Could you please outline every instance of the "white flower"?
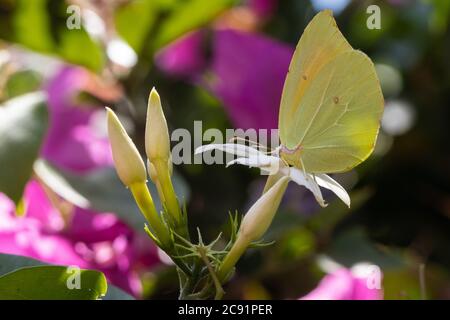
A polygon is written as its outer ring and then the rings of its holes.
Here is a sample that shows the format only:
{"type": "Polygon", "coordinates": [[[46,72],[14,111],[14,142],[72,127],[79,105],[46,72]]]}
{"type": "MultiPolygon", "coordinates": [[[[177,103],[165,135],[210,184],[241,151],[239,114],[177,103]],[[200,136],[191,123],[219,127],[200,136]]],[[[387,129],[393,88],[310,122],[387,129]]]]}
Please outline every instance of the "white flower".
{"type": "Polygon", "coordinates": [[[229,153],[237,156],[237,158],[227,163],[227,166],[234,164],[239,164],[251,167],[257,167],[267,174],[280,174],[288,177],[297,184],[304,186],[313,193],[318,203],[323,207],[327,205],[324,200],[319,186],[332,191],[338,197],[350,208],[350,197],[343,187],[329,176],[325,174],[314,174],[308,173],[294,167],[288,167],[278,155],[278,149],[268,154],[260,151],[255,148],[241,144],[228,143],[226,144],[211,144],[198,147],[195,151],[195,155],[212,150],[219,150],[223,152],[229,153]]]}

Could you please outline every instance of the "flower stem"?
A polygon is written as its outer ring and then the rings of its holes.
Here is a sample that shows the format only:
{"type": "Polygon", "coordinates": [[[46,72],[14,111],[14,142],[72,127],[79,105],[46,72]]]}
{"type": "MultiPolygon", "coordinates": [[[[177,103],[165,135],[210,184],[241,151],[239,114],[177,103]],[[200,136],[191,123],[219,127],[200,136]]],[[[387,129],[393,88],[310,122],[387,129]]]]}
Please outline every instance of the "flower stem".
{"type": "Polygon", "coordinates": [[[235,265],[242,255],[243,255],[250,243],[250,241],[244,237],[238,236],[235,242],[230,250],[224,259],[217,272],[217,276],[220,282],[220,283],[224,283],[233,269],[235,265]]]}
{"type": "Polygon", "coordinates": [[[170,173],[167,163],[168,162],[157,160],[153,163],[157,176],[157,187],[158,193],[171,219],[169,221],[174,231],[185,238],[190,239],[187,226],[186,222],[183,218],[180,206],[171,180],[170,173]]]}
{"type": "Polygon", "coordinates": [[[203,262],[206,266],[215,287],[215,300],[221,300],[224,294],[224,290],[223,289],[220,281],[217,276],[213,267],[212,267],[210,262],[204,250],[199,250],[199,253],[201,258],[203,262]]]}
{"type": "Polygon", "coordinates": [[[160,187],[162,194],[160,198],[164,199],[165,204],[169,212],[178,224],[181,222],[181,212],[180,208],[173,186],[170,176],[169,170],[166,162],[161,161],[157,160],[154,164],[157,174],[160,187]]]}
{"type": "Polygon", "coordinates": [[[168,231],[157,212],[150,193],[145,183],[137,183],[131,185],[130,188],[136,202],[142,213],[155,233],[162,246],[166,249],[170,247],[172,242],[168,231]]]}

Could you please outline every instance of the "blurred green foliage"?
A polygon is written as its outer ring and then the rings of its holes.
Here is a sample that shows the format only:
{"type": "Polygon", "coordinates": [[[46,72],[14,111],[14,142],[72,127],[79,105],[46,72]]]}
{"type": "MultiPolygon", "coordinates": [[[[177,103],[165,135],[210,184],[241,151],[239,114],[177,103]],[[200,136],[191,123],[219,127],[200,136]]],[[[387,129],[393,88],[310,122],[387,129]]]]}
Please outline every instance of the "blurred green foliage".
{"type": "Polygon", "coordinates": [[[101,272],[90,270],[80,270],[79,276],[83,278],[84,286],[78,290],[71,290],[66,283],[71,280],[72,273],[67,272],[67,267],[57,266],[38,266],[36,267],[28,267],[17,270],[0,277],[0,285],[3,289],[0,293],[0,299],[25,300],[41,299],[44,300],[95,300],[106,294],[107,288],[106,278],[101,272]]]}
{"type": "MultiPolygon", "coordinates": [[[[385,144],[383,152],[375,153],[369,160],[350,174],[339,177],[355,181],[348,184],[352,189],[352,207],[350,211],[330,197],[330,207],[319,211],[311,197],[297,187],[290,188],[290,203],[286,203],[277,216],[266,240],[277,240],[273,246],[260,250],[252,250],[238,264],[239,274],[227,287],[227,298],[297,298],[311,290],[324,274],[317,266],[317,258],[326,254],[341,264],[349,266],[362,260],[380,265],[384,273],[385,298],[417,299],[422,297],[419,281],[419,265],[426,264],[427,298],[450,298],[450,240],[450,108],[450,2],[445,0],[412,0],[408,1],[353,1],[336,17],[339,27],[352,45],[368,54],[377,63],[386,102],[406,101],[416,116],[410,130],[396,137],[382,130],[379,145],[385,144]],[[371,3],[379,5],[382,13],[382,29],[369,31],[365,26],[367,17],[366,8],[371,3]]],[[[138,53],[138,64],[126,75],[115,79],[125,88],[126,98],[113,106],[133,122],[134,140],[143,151],[144,114],[148,92],[155,85],[160,93],[170,128],[186,128],[192,132],[194,120],[202,120],[204,129],[213,127],[221,130],[232,127],[224,108],[217,98],[196,84],[168,76],[153,66],[154,52],[178,37],[200,27],[211,28],[218,15],[243,2],[227,0],[207,1],[156,0],[122,2],[113,12],[116,31],[138,53]]],[[[0,38],[7,43],[18,43],[33,51],[51,55],[104,73],[105,53],[102,43],[92,38],[84,28],[70,31],[66,28],[67,2],[56,0],[0,0],[0,38]]],[[[185,165],[174,168],[189,187],[188,210],[192,229],[199,227],[207,241],[212,240],[226,225],[228,211],[243,213],[258,196],[264,183],[258,172],[239,167],[229,168],[218,166],[185,165]]],[[[45,127],[45,116],[42,107],[32,104],[23,114],[17,107],[14,112],[14,119],[10,120],[6,108],[0,107],[0,162],[12,170],[0,170],[0,190],[18,201],[26,181],[29,177],[45,127]],[[8,131],[12,127],[21,132],[22,141],[9,142],[8,131]]],[[[139,227],[140,215],[123,200],[123,195],[106,173],[96,173],[88,177],[71,177],[60,171],[58,175],[67,185],[54,187],[63,192],[68,186],[89,200],[97,208],[105,210],[115,207],[119,215],[132,225],[139,227]],[[105,194],[97,192],[103,183],[111,187],[105,194]],[[115,193],[110,203],[104,199],[115,193]]],[[[281,0],[273,15],[258,27],[259,32],[294,46],[314,11],[309,1],[281,0]]],[[[177,278],[172,269],[151,271],[144,279],[146,291],[151,298],[176,297],[177,278]]],[[[33,71],[21,71],[9,78],[1,97],[12,97],[37,89],[41,80],[33,71]]]]}
{"type": "Polygon", "coordinates": [[[31,177],[34,162],[37,158],[46,131],[47,119],[47,111],[45,97],[41,92],[29,93],[11,100],[5,106],[0,106],[0,161],[2,168],[0,172],[0,191],[6,194],[16,203],[20,202],[26,183],[31,177]]]}
{"type": "Polygon", "coordinates": [[[114,286],[106,283],[105,277],[101,272],[81,269],[79,275],[83,277],[83,281],[81,290],[70,290],[67,286],[67,282],[76,285],[74,277],[76,270],[67,269],[67,267],[48,265],[33,259],[14,255],[0,254],[0,285],[3,289],[0,293],[1,299],[20,299],[18,300],[43,299],[66,300],[73,299],[77,300],[98,299],[101,297],[105,300],[129,300],[133,298],[121,290],[114,286]]]}

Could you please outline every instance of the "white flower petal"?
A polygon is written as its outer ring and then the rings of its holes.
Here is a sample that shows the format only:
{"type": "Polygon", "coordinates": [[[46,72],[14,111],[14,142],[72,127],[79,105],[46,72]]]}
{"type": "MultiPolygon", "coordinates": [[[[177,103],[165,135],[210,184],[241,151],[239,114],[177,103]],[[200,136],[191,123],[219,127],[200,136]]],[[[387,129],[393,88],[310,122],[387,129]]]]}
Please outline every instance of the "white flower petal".
{"type": "Polygon", "coordinates": [[[260,154],[247,157],[247,158],[244,157],[238,158],[227,163],[227,167],[234,164],[238,164],[245,165],[251,167],[257,167],[267,174],[272,175],[270,174],[275,174],[279,171],[280,165],[280,159],[276,157],[270,156],[260,153],[260,154]]]}
{"type": "Polygon", "coordinates": [[[224,152],[236,155],[240,157],[248,157],[252,155],[264,154],[255,148],[251,147],[241,144],[227,143],[229,144],[215,144],[203,145],[195,149],[195,154],[198,154],[216,149],[224,152]]]}
{"type": "Polygon", "coordinates": [[[314,175],[306,173],[296,168],[284,166],[282,161],[279,157],[267,154],[252,147],[241,144],[229,143],[225,144],[212,144],[200,146],[195,150],[195,154],[199,154],[205,152],[213,150],[218,150],[238,156],[238,158],[227,163],[227,167],[234,164],[239,164],[251,167],[258,167],[265,173],[270,175],[280,173],[289,177],[298,184],[304,186],[313,193],[317,202],[323,207],[327,205],[324,200],[319,186],[326,188],[336,194],[346,205],[350,207],[350,198],[346,190],[333,179],[325,174],[314,175]]]}
{"type": "Polygon", "coordinates": [[[316,175],[316,180],[319,186],[320,186],[332,191],[338,197],[349,207],[350,207],[350,198],[346,190],[337,182],[329,176],[325,174],[320,174],[316,175]]]}
{"type": "Polygon", "coordinates": [[[269,163],[266,161],[261,161],[263,160],[259,157],[248,157],[250,158],[240,157],[242,158],[238,158],[227,163],[226,167],[236,164],[244,165],[250,167],[256,167],[267,166],[269,163]]]}
{"type": "Polygon", "coordinates": [[[320,189],[318,184],[315,180],[313,176],[310,174],[306,174],[302,171],[296,168],[290,167],[291,168],[286,168],[283,170],[289,170],[288,176],[289,175],[293,181],[300,185],[304,186],[311,191],[314,195],[316,200],[319,204],[320,206],[324,207],[328,206],[327,205],[323,199],[323,197],[320,189]]]}

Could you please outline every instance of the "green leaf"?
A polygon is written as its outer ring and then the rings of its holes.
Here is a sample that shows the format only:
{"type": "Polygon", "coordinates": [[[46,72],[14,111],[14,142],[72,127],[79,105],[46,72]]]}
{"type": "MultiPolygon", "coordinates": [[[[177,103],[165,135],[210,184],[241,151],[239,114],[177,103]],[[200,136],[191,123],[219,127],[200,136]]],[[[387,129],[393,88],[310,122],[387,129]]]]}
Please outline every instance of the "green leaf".
{"type": "Polygon", "coordinates": [[[54,0],[16,0],[3,2],[0,8],[6,12],[1,15],[0,24],[0,37],[10,42],[18,43],[32,50],[43,53],[58,56],[71,63],[82,65],[96,71],[100,70],[103,66],[104,60],[104,55],[98,42],[91,38],[83,27],[79,29],[68,29],[66,22],[69,15],[67,12],[68,3],[66,1],[54,0]]]}
{"type": "Polygon", "coordinates": [[[5,193],[9,197],[17,204],[21,198],[26,184],[32,173],[33,164],[38,155],[47,127],[47,110],[45,102],[46,100],[44,93],[39,92],[28,94],[15,98],[0,106],[0,192],[5,193]]]}
{"type": "Polygon", "coordinates": [[[31,92],[39,90],[42,84],[42,77],[38,72],[30,70],[22,70],[12,74],[8,79],[4,89],[4,95],[9,99],[31,92]]]}
{"type": "Polygon", "coordinates": [[[60,39],[57,53],[70,63],[72,63],[84,66],[92,70],[99,71],[103,65],[104,59],[102,50],[98,44],[92,40],[84,29],[75,29],[71,30],[67,29],[63,29],[59,31],[60,39]]]}
{"type": "Polygon", "coordinates": [[[59,300],[91,300],[98,299],[105,295],[107,290],[107,283],[104,274],[98,271],[78,269],[73,269],[69,267],[57,266],[35,266],[22,268],[0,277],[0,299],[21,300],[41,299],[48,300],[58,299],[59,300]],[[76,281],[78,276],[79,282],[76,281]]]}
{"type": "Polygon", "coordinates": [[[53,50],[54,46],[53,40],[51,36],[50,23],[49,15],[46,9],[48,0],[35,0],[31,1],[27,0],[17,0],[14,18],[14,26],[16,38],[16,41],[32,49],[45,52],[49,52],[53,50]]]}
{"type": "MultiPolygon", "coordinates": [[[[117,175],[114,168],[109,168],[97,170],[86,175],[74,175],[63,171],[42,160],[36,161],[35,171],[42,181],[61,197],[78,206],[84,208],[102,212],[113,212],[137,230],[143,230],[145,220],[137,207],[129,190],[124,187],[117,175]]],[[[180,200],[187,200],[188,196],[188,190],[186,185],[180,177],[174,175],[173,181],[175,190],[180,200]]],[[[157,194],[156,189],[152,183],[148,185],[153,196],[157,194]]],[[[153,197],[156,207],[161,209],[161,206],[156,196],[153,197]]]]}
{"type": "MultiPolygon", "coordinates": [[[[14,255],[4,254],[0,254],[0,279],[4,276],[20,269],[31,267],[48,266],[52,266],[50,265],[37,260],[26,257],[14,255]]],[[[106,295],[103,291],[102,295],[104,295],[103,300],[134,300],[134,298],[120,289],[113,285],[109,284],[108,283],[106,295]]],[[[2,283],[0,280],[0,299],[2,296],[3,291],[5,291],[2,283]]],[[[81,285],[83,289],[83,284],[87,285],[84,278],[81,278],[81,285]]],[[[104,280],[100,279],[101,280],[100,285],[104,280]]],[[[38,287],[42,287],[39,284],[38,287]]],[[[44,299],[42,296],[40,299],[44,299]]]]}
{"type": "Polygon", "coordinates": [[[128,3],[117,10],[115,18],[116,26],[118,32],[128,43],[138,54],[141,50],[147,35],[150,31],[156,19],[156,16],[158,5],[154,0],[142,0],[140,1],[134,1],[128,3]],[[130,23],[131,20],[134,23],[130,23]]]}
{"type": "Polygon", "coordinates": [[[234,0],[217,0],[213,1],[195,0],[183,1],[161,25],[155,40],[154,45],[155,49],[159,48],[165,45],[186,33],[207,24],[227,8],[233,5],[234,0]]]}

